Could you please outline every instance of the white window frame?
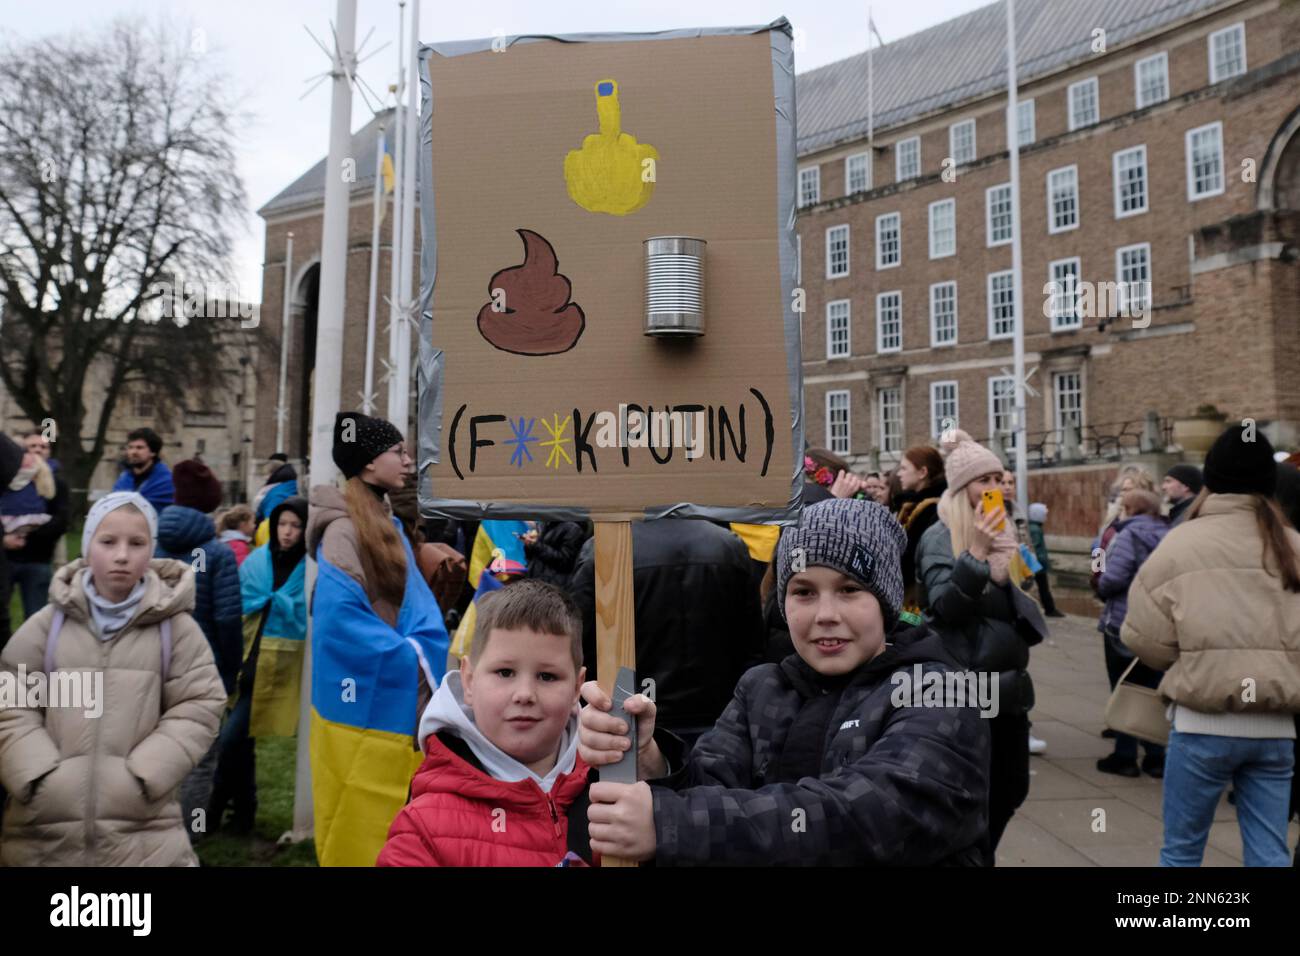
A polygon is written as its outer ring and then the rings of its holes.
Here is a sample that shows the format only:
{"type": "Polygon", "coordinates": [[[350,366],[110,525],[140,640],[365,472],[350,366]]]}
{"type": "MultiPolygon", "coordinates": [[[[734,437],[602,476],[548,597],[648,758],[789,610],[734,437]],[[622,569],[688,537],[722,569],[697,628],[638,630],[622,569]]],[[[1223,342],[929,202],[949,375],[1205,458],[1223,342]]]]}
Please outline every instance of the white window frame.
{"type": "Polygon", "coordinates": [[[1018,317],[1018,311],[1016,307],[1014,289],[1014,272],[1010,270],[1001,270],[987,274],[986,282],[986,290],[988,337],[990,341],[1003,340],[1013,338],[1015,333],[1015,322],[1018,317]],[[1012,300],[1012,314],[1010,331],[996,333],[994,279],[1010,278],[1012,282],[1011,294],[1012,300]]]}
{"type": "Polygon", "coordinates": [[[1116,286],[1119,294],[1116,305],[1121,316],[1126,312],[1132,317],[1133,309],[1129,304],[1130,281],[1124,279],[1123,255],[1139,249],[1144,251],[1146,278],[1145,300],[1142,304],[1144,311],[1149,312],[1153,302],[1153,264],[1150,242],[1131,244],[1117,248],[1115,255],[1115,264],[1116,286]]]}
{"type": "Polygon", "coordinates": [[[1047,194],[1047,218],[1048,234],[1052,235],[1074,230],[1079,228],[1081,212],[1081,204],[1078,171],[1077,163],[1049,170],[1046,176],[1047,194]],[[1057,227],[1053,190],[1053,178],[1057,173],[1072,172],[1074,181],[1074,220],[1072,224],[1057,227]]]}
{"type": "Polygon", "coordinates": [[[1246,38],[1243,21],[1210,33],[1207,40],[1210,84],[1214,84],[1226,79],[1246,73],[1248,69],[1246,38]],[[1216,67],[1215,46],[1216,40],[1232,33],[1238,33],[1240,37],[1241,61],[1241,68],[1238,72],[1220,76],[1216,67]]]}
{"type": "Polygon", "coordinates": [[[1077,380],[1078,387],[1069,394],[1078,394],[1078,423],[1081,438],[1086,424],[1086,395],[1083,368],[1055,371],[1052,376],[1052,403],[1053,429],[1063,442],[1065,425],[1062,414],[1060,380],[1067,376],[1074,376],[1077,380]]]}
{"type": "Polygon", "coordinates": [[[1035,101],[1033,97],[1023,100],[1019,100],[1017,104],[1017,142],[1022,148],[1036,142],[1036,116],[1035,101]],[[1023,114],[1026,110],[1028,114],[1028,140],[1023,138],[1024,129],[1023,114]]]}
{"type": "Polygon", "coordinates": [[[1134,66],[1135,100],[1135,109],[1142,109],[1168,100],[1170,96],[1168,64],[1168,56],[1166,51],[1162,51],[1153,55],[1137,60],[1134,66]],[[1163,95],[1158,98],[1144,101],[1143,94],[1144,90],[1142,73],[1143,66],[1159,62],[1161,74],[1163,78],[1163,95]]]}
{"type": "Polygon", "coordinates": [[[903,451],[904,427],[903,390],[901,386],[889,386],[876,389],[877,411],[877,423],[879,447],[882,454],[897,455],[903,451]],[[897,406],[897,429],[892,445],[886,424],[888,420],[885,415],[887,404],[884,399],[885,393],[893,393],[897,399],[896,403],[889,403],[897,406]]]}
{"type": "Polygon", "coordinates": [[[949,126],[949,155],[954,161],[955,165],[960,166],[973,162],[978,156],[976,121],[973,117],[953,124],[949,126]],[[958,157],[957,144],[958,129],[970,129],[970,142],[969,155],[964,158],[958,157]]]}
{"type": "Polygon", "coordinates": [[[1143,214],[1149,211],[1150,177],[1145,143],[1114,152],[1112,158],[1113,197],[1115,218],[1120,219],[1143,214]],[[1140,207],[1125,211],[1122,207],[1122,197],[1121,157],[1140,152],[1142,175],[1142,203],[1140,207]]]}
{"type": "Polygon", "coordinates": [[[901,266],[901,211],[877,215],[875,222],[875,237],[876,241],[875,258],[876,271],[894,268],[901,266]],[[881,238],[882,222],[891,218],[896,222],[895,233],[896,257],[895,261],[888,263],[883,262],[883,253],[885,245],[881,238]]]}
{"type": "Polygon", "coordinates": [[[851,393],[847,390],[833,390],[826,392],[825,401],[825,431],[827,447],[836,454],[843,455],[851,455],[851,393]],[[837,448],[836,441],[832,426],[832,410],[833,399],[843,398],[844,428],[844,448],[837,448]]]}
{"type": "Polygon", "coordinates": [[[896,182],[902,182],[909,179],[918,178],[921,174],[922,167],[921,148],[920,136],[914,136],[895,142],[895,174],[896,182]],[[915,144],[916,171],[907,177],[902,174],[902,151],[904,147],[915,144]]]}
{"type": "Polygon", "coordinates": [[[798,180],[799,208],[808,208],[820,202],[820,164],[800,167],[798,180]],[[814,198],[809,201],[805,201],[804,179],[806,173],[813,173],[812,177],[814,198]]]}
{"type": "Polygon", "coordinates": [[[948,198],[930,203],[928,207],[929,243],[929,259],[935,259],[955,256],[957,247],[957,226],[956,221],[955,198],[948,198]],[[936,237],[935,216],[938,209],[946,206],[951,209],[951,238],[950,245],[946,251],[936,248],[936,237]]]}
{"type": "Polygon", "coordinates": [[[902,294],[901,290],[890,290],[876,294],[876,338],[877,354],[883,354],[901,352],[903,348],[903,313],[902,294]],[[897,301],[897,345],[892,347],[886,347],[884,343],[885,338],[882,317],[882,308],[883,300],[893,296],[897,301]]]}
{"type": "Polygon", "coordinates": [[[932,438],[936,439],[940,438],[943,430],[941,426],[943,417],[951,417],[955,428],[960,428],[960,420],[959,383],[955,380],[944,380],[930,383],[929,389],[930,401],[930,417],[929,421],[932,438]],[[951,386],[952,395],[951,400],[953,412],[951,416],[942,416],[937,414],[936,403],[936,394],[939,390],[951,386]]]}
{"type": "Polygon", "coordinates": [[[1100,122],[1101,116],[1098,78],[1093,76],[1069,85],[1067,92],[1068,130],[1072,131],[1090,126],[1100,122]],[[1076,90],[1081,90],[1087,86],[1092,86],[1093,103],[1095,110],[1095,118],[1087,122],[1079,122],[1076,113],[1075,106],[1076,90]]]}
{"type": "Polygon", "coordinates": [[[1067,322],[1057,308],[1056,295],[1053,293],[1050,309],[1051,332],[1075,331],[1081,329],[1083,322],[1079,303],[1080,285],[1082,281],[1081,257],[1075,256],[1051,261],[1048,266],[1048,282],[1053,285],[1059,281],[1056,274],[1058,266],[1072,264],[1076,282],[1075,289],[1075,300],[1072,310],[1072,316],[1067,322]]]}
{"type": "Polygon", "coordinates": [[[958,342],[959,325],[958,320],[957,280],[948,280],[929,285],[930,343],[932,348],[938,348],[955,346],[958,342]],[[952,317],[952,327],[951,338],[941,341],[938,337],[938,331],[936,303],[936,291],[946,287],[951,287],[952,317]]]}
{"type": "Polygon", "coordinates": [[[1223,194],[1226,189],[1226,172],[1224,154],[1223,124],[1220,120],[1187,131],[1185,135],[1185,157],[1188,201],[1193,202],[1223,194]],[[1217,189],[1199,193],[1195,192],[1196,181],[1194,166],[1193,139],[1196,135],[1212,129],[1216,130],[1218,138],[1219,172],[1219,181],[1217,189]]]}
{"type": "Polygon", "coordinates": [[[826,323],[826,359],[846,358],[851,356],[851,299],[838,299],[827,302],[825,311],[826,323]],[[832,309],[843,305],[842,317],[843,321],[843,351],[835,351],[835,328],[832,322],[832,309]]]}
{"type": "Polygon", "coordinates": [[[872,154],[868,151],[847,156],[844,161],[845,195],[852,195],[858,192],[864,192],[872,190],[872,154]],[[854,190],[851,182],[852,176],[851,164],[855,160],[864,160],[863,165],[865,169],[865,184],[861,190],[854,190]]]}
{"type": "MultiPolygon", "coordinates": [[[[1008,203],[1013,206],[1010,182],[989,187],[985,190],[986,226],[986,247],[991,248],[1012,243],[1013,221],[1009,223],[1006,239],[995,239],[994,233],[992,204],[994,191],[1005,190],[1008,196],[1008,203]]],[[[1009,209],[1007,214],[1009,219],[1014,215],[1014,209],[1009,209]]]]}
{"type": "Polygon", "coordinates": [[[1004,446],[1009,451],[1016,447],[1017,433],[1014,428],[1015,422],[1015,403],[1014,376],[999,376],[989,376],[987,383],[988,432],[991,446],[997,440],[995,392],[998,384],[1011,386],[1009,395],[1004,393],[1003,398],[1010,400],[1010,407],[1005,413],[1003,417],[1008,420],[1012,427],[1005,432],[1007,439],[1004,446]]]}
{"type": "Polygon", "coordinates": [[[838,225],[826,227],[825,237],[826,279],[844,278],[850,275],[851,267],[851,230],[849,224],[838,224],[838,225]],[[844,230],[845,258],[843,273],[832,272],[832,234],[839,230],[844,230]]]}

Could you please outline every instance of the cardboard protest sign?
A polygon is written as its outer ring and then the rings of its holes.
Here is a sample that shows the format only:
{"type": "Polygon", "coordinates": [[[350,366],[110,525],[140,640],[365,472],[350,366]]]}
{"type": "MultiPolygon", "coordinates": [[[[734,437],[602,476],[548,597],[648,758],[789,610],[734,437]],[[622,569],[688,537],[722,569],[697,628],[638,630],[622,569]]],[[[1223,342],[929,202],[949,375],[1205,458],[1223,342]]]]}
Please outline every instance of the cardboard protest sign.
{"type": "Polygon", "coordinates": [[[797,503],[802,445],[797,315],[792,309],[795,262],[793,64],[785,20],[766,27],[657,34],[530,38],[425,46],[420,57],[424,104],[420,194],[423,234],[419,436],[420,502],[425,515],[520,518],[698,516],[741,521],[776,520],[797,503]],[[703,312],[703,335],[646,336],[647,274],[685,276],[685,287],[659,285],[659,299],[703,312]],[[704,240],[703,260],[671,254],[648,266],[646,240],[668,236],[704,240]]]}

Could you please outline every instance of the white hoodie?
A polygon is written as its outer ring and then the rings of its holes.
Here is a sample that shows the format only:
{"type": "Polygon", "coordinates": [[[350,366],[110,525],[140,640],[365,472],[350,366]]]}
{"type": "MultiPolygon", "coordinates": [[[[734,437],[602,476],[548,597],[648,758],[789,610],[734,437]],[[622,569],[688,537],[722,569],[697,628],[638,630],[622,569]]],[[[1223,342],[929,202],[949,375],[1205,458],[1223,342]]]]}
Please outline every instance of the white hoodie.
{"type": "Polygon", "coordinates": [[[560,755],[551,771],[543,778],[493,744],[476,726],[472,709],[464,703],[460,671],[452,670],[447,673],[422,715],[418,730],[418,743],[422,753],[429,736],[445,729],[463,739],[491,777],[506,782],[517,782],[531,777],[545,793],[549,793],[559,775],[571,772],[575,765],[578,747],[578,718],[579,708],[576,704],[562,733],[559,750],[560,755]]]}

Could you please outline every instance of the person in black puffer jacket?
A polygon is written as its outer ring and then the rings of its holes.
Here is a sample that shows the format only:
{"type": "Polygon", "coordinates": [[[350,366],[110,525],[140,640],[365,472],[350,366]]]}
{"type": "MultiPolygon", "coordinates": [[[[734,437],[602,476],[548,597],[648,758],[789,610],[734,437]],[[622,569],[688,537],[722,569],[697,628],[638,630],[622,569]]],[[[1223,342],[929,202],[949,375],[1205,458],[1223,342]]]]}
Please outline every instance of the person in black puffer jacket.
{"type": "MultiPolygon", "coordinates": [[[[764,638],[758,595],[751,585],[749,552],[736,534],[703,520],[662,519],[632,523],[633,580],[638,680],[653,679],[663,726],[691,742],[712,725],[729,701],[738,678],[762,657],[764,638]]],[[[594,537],[583,546],[570,591],[582,612],[584,660],[589,680],[596,678],[596,643],[594,537]]]]}
{"type": "MultiPolygon", "coordinates": [[[[971,703],[931,699],[921,704],[904,688],[919,673],[939,680],[956,669],[939,636],[926,626],[898,627],[902,590],[899,556],[906,540],[894,517],[876,502],[837,499],[803,509],[798,527],[784,529],[778,551],[779,586],[796,651],[779,664],[765,664],[747,671],[716,727],[701,737],[685,762],[666,734],[653,734],[655,704],[638,694],[624,705],[638,719],[638,777],[637,784],[592,783],[588,830],[593,851],[666,865],[914,866],[979,865],[987,861],[988,722],[971,703]]],[[[581,689],[590,705],[580,713],[580,756],[596,768],[619,758],[619,723],[607,713],[609,700],[593,682],[581,689]]]]}
{"type": "Polygon", "coordinates": [[[932,623],[959,664],[978,673],[998,673],[1000,712],[991,720],[992,750],[989,784],[989,849],[995,851],[1005,827],[1029,791],[1029,711],[1033,705],[1033,686],[1028,672],[1029,646],[1046,636],[1045,622],[1031,599],[1009,582],[1009,564],[1018,547],[1013,525],[1000,508],[985,516],[977,505],[983,492],[998,487],[1003,468],[998,457],[958,430],[944,443],[950,450],[944,466],[949,486],[938,506],[940,520],[921,537],[916,556],[920,600],[927,619],[932,623]]]}
{"type": "Polygon", "coordinates": [[[569,521],[548,521],[542,525],[540,533],[531,532],[523,538],[524,551],[527,562],[527,577],[545,581],[563,589],[569,585],[581,548],[588,535],[585,528],[580,523],[569,521]]]}

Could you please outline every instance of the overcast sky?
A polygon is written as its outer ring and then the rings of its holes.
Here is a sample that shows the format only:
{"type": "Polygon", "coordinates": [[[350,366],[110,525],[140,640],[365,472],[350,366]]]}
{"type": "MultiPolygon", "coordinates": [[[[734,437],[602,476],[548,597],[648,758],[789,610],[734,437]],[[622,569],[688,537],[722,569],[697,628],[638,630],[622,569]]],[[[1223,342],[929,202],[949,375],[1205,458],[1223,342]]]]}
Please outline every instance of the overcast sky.
{"type": "MultiPolygon", "coordinates": [[[[328,152],[329,83],[300,100],[308,78],[328,68],[328,60],[304,29],[304,24],[327,43],[335,0],[58,0],[7,4],[0,26],[0,39],[11,42],[68,32],[97,30],[121,14],[172,25],[182,39],[201,29],[203,45],[233,80],[239,104],[251,117],[231,147],[251,200],[246,221],[231,225],[236,234],[234,271],[244,301],[261,301],[262,226],[254,211],[328,152]]],[[[477,0],[474,4],[422,0],[419,36],[424,41],[478,38],[501,34],[655,30],[768,23],[784,14],[802,32],[803,48],[795,53],[799,73],[865,50],[868,4],[838,0],[710,0],[615,0],[552,0],[548,3],[477,0]]],[[[382,96],[396,77],[398,0],[358,0],[357,41],[375,28],[361,55],[390,44],[360,67],[360,76],[382,96]]],[[[988,4],[986,0],[928,0],[924,3],[894,2],[875,3],[872,16],[883,39],[888,42],[988,4]]],[[[361,128],[372,114],[364,98],[353,95],[353,129],[361,128]]]]}

